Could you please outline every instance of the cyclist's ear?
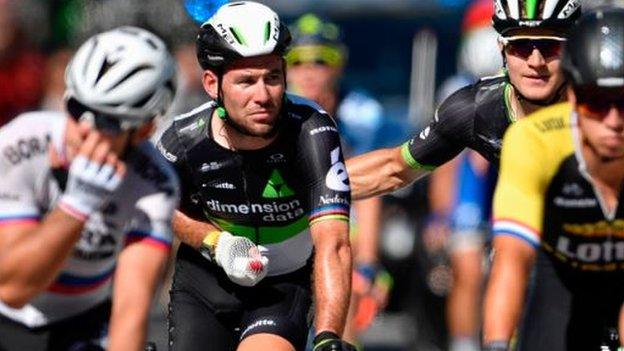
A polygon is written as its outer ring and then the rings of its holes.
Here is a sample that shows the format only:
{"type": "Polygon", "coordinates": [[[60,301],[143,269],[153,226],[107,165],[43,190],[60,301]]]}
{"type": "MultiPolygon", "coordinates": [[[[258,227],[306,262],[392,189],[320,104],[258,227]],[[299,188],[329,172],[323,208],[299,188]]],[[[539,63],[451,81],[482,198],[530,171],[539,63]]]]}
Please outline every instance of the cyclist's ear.
{"type": "Polygon", "coordinates": [[[209,70],[205,70],[202,77],[202,82],[204,89],[209,96],[214,100],[216,100],[218,96],[219,84],[219,78],[216,73],[209,70]]]}

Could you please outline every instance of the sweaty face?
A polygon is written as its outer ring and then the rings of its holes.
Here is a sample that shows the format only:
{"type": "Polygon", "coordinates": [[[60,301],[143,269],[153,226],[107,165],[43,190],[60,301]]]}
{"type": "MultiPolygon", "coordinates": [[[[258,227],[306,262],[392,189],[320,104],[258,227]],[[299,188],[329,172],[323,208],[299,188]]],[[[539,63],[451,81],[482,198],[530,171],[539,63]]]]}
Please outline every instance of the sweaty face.
{"type": "Polygon", "coordinates": [[[602,91],[598,89],[589,89],[584,92],[570,93],[570,100],[575,101],[576,110],[579,116],[578,123],[584,140],[591,148],[596,153],[599,158],[606,160],[619,159],[624,157],[624,100],[620,97],[624,96],[624,89],[616,89],[612,91],[602,91]]]}
{"type": "Polygon", "coordinates": [[[278,120],[285,90],[285,78],[282,58],[275,55],[261,56],[241,59],[232,64],[223,75],[222,90],[223,102],[230,119],[252,136],[263,137],[271,135],[278,120]]]}
{"type": "Polygon", "coordinates": [[[118,156],[120,156],[125,152],[131,132],[127,131],[117,134],[113,134],[96,130],[89,122],[77,122],[72,118],[68,118],[65,133],[65,154],[67,162],[71,162],[78,154],[84,141],[90,134],[97,133],[99,142],[97,144],[101,146],[105,144],[110,148],[110,150],[118,156]]]}
{"type": "Polygon", "coordinates": [[[552,48],[558,43],[556,41],[540,40],[539,36],[552,36],[556,33],[549,33],[542,30],[523,30],[517,32],[508,34],[507,37],[529,36],[537,38],[534,43],[521,42],[513,43],[513,40],[504,46],[504,53],[507,63],[507,68],[510,80],[519,92],[528,99],[539,101],[546,101],[552,99],[565,80],[560,70],[561,57],[560,56],[561,49],[552,48]],[[519,44],[514,47],[513,44],[519,44]]]}

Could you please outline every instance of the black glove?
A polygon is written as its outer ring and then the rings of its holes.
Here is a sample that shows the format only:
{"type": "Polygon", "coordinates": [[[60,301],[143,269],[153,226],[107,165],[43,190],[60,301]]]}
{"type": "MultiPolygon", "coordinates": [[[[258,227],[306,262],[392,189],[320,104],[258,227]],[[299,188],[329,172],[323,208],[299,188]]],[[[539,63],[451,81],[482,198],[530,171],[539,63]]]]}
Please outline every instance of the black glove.
{"type": "Polygon", "coordinates": [[[507,351],[509,350],[507,341],[492,341],[483,346],[482,350],[485,351],[507,351]]]}
{"type": "Polygon", "coordinates": [[[351,344],[345,341],[341,340],[339,336],[332,332],[327,331],[323,331],[317,335],[314,339],[313,344],[313,351],[357,351],[357,349],[351,344]]]}

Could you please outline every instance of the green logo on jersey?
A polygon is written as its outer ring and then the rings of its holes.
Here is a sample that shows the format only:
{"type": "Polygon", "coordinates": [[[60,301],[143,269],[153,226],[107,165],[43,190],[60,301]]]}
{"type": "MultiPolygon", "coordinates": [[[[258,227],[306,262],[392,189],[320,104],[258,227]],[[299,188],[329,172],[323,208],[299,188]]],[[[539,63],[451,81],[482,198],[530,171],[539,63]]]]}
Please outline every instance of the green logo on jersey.
{"type": "Polygon", "coordinates": [[[274,169],[264,189],[262,196],[264,198],[281,198],[291,196],[295,194],[293,190],[286,184],[280,173],[277,169],[274,169]]]}

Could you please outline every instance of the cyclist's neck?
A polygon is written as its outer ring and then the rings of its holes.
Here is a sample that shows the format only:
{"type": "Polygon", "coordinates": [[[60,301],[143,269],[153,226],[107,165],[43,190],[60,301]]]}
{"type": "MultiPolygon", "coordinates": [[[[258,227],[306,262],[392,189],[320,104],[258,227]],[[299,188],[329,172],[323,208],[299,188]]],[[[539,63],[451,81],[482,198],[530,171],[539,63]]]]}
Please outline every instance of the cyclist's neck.
{"type": "MultiPolygon", "coordinates": [[[[510,99],[512,112],[515,119],[516,120],[520,119],[533,113],[542,108],[547,107],[540,104],[533,103],[519,95],[515,88],[510,90],[510,99]]],[[[565,101],[567,96],[565,94],[561,94],[561,98],[553,103],[554,104],[565,101]]]]}
{"type": "Polygon", "coordinates": [[[278,132],[268,137],[258,137],[244,134],[218,117],[214,111],[210,123],[212,137],[215,142],[224,148],[236,151],[237,150],[255,150],[263,148],[272,143],[277,138],[278,132]]]}

